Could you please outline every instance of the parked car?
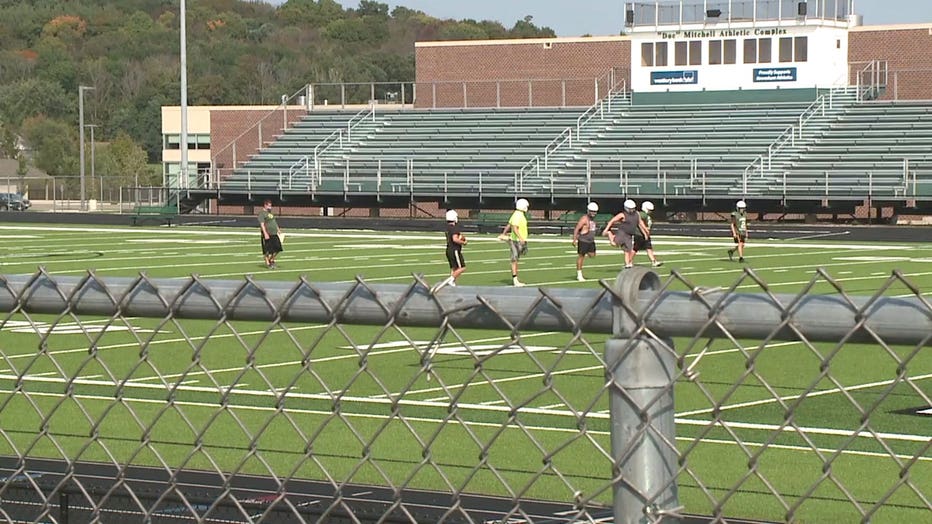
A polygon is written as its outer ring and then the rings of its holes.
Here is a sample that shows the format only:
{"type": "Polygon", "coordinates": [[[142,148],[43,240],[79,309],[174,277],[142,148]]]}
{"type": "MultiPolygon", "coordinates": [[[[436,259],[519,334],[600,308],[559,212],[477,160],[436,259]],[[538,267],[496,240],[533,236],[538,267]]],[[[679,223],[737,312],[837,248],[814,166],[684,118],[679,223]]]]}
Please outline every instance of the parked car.
{"type": "Polygon", "coordinates": [[[6,211],[10,210],[17,211],[24,211],[30,208],[31,204],[28,199],[17,193],[0,193],[0,210],[6,211]]]}

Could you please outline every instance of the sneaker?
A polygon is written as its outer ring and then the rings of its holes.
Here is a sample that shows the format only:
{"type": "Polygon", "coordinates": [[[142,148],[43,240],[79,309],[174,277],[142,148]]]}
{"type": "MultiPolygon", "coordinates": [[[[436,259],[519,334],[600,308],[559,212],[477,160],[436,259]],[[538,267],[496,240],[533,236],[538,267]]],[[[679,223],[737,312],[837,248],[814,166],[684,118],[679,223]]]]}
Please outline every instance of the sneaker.
{"type": "Polygon", "coordinates": [[[626,264],[624,267],[624,269],[629,269],[634,267],[634,265],[632,264],[626,264]]]}
{"type": "Polygon", "coordinates": [[[663,265],[663,262],[658,260],[656,260],[651,263],[652,267],[659,267],[663,265]]]}
{"type": "Polygon", "coordinates": [[[523,287],[526,285],[516,279],[513,282],[513,286],[516,287],[523,287]]]}
{"type": "Polygon", "coordinates": [[[581,274],[579,275],[577,275],[577,281],[581,282],[585,282],[586,280],[581,274]]]}
{"type": "Polygon", "coordinates": [[[740,263],[744,263],[745,261],[744,257],[739,257],[739,260],[738,260],[740,263]]]}
{"type": "Polygon", "coordinates": [[[269,269],[277,269],[277,267],[276,263],[272,262],[269,266],[268,265],[269,269]]]}
{"type": "Polygon", "coordinates": [[[731,261],[734,261],[734,249],[730,249],[727,251],[730,262],[731,261]]]}
{"type": "Polygon", "coordinates": [[[447,278],[439,282],[433,286],[430,290],[430,295],[436,294],[439,290],[448,285],[455,286],[452,277],[447,277],[447,278]]]}

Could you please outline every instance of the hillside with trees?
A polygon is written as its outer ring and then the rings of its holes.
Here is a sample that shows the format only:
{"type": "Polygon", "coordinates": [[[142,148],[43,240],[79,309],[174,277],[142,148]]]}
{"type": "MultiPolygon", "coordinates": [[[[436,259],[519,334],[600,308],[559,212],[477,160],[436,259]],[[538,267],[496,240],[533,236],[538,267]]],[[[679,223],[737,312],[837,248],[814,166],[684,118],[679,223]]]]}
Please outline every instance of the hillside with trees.
{"type": "MultiPolygon", "coordinates": [[[[0,0],[0,157],[13,158],[59,177],[78,174],[78,88],[82,85],[96,88],[85,92],[85,122],[95,124],[98,173],[109,177],[126,177],[127,184],[148,163],[158,162],[161,149],[160,106],[179,104],[180,74],[179,0],[0,0]]],[[[529,16],[508,29],[498,22],[467,20],[439,20],[419,11],[368,0],[361,0],[356,8],[347,9],[334,0],[289,0],[278,6],[255,0],[187,0],[188,105],[278,104],[283,93],[293,93],[308,83],[414,81],[414,41],[546,37],[556,36],[552,29],[537,27],[529,16]]],[[[161,183],[157,175],[150,172],[148,183],[161,183]]]]}

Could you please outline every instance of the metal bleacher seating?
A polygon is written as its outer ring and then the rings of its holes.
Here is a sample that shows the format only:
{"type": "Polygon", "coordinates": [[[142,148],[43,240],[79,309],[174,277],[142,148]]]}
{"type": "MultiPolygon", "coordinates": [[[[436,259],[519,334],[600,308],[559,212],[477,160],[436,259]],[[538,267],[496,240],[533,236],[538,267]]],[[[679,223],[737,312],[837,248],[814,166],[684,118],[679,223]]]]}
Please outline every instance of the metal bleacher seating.
{"type": "MultiPolygon", "coordinates": [[[[667,195],[695,195],[709,193],[730,194],[741,188],[740,182],[748,166],[764,153],[779,136],[796,123],[811,103],[759,103],[655,106],[649,105],[622,107],[610,120],[591,126],[580,136],[574,149],[548,160],[553,185],[567,189],[576,186],[577,192],[667,195]]],[[[834,117],[837,110],[818,118],[828,121],[834,117]]]]}
{"type": "Polygon", "coordinates": [[[932,195],[932,184],[927,180],[932,172],[932,102],[868,102],[848,108],[815,143],[800,153],[785,168],[787,194],[816,194],[832,197],[848,195],[892,197],[932,195]]]}
{"type": "Polygon", "coordinates": [[[383,193],[482,197],[483,193],[543,195],[658,195],[688,198],[700,196],[759,196],[763,198],[800,198],[932,195],[932,184],[925,181],[932,168],[932,103],[857,103],[854,94],[842,88],[814,102],[749,103],[690,105],[631,105],[622,93],[596,112],[580,108],[371,110],[362,117],[354,111],[313,111],[234,172],[224,183],[228,190],[265,188],[330,193],[383,193]],[[333,139],[335,131],[353,129],[338,141],[333,139]]]}
{"type": "Polygon", "coordinates": [[[283,187],[287,188],[304,189],[309,185],[305,177],[296,177],[293,169],[296,163],[309,155],[313,155],[315,147],[333,133],[346,127],[348,121],[356,114],[358,110],[316,110],[307,114],[299,121],[287,129],[270,144],[233,170],[232,175],[221,182],[225,190],[275,190],[283,187]]]}
{"type": "Polygon", "coordinates": [[[241,167],[231,181],[240,184],[247,176],[253,186],[258,182],[288,184],[289,189],[311,188],[323,192],[413,192],[474,194],[478,191],[513,190],[516,171],[534,154],[568,126],[575,123],[580,112],[579,108],[520,108],[516,109],[447,109],[382,111],[354,128],[352,137],[314,157],[315,148],[353,116],[349,112],[323,118],[312,113],[241,167]]]}

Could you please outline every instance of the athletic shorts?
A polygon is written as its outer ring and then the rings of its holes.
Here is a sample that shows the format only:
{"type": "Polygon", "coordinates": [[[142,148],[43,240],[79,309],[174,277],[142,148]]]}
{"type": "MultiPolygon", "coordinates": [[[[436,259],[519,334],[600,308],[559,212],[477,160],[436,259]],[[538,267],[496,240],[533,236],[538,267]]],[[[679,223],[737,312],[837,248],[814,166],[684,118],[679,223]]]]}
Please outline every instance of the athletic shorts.
{"type": "Polygon", "coordinates": [[[616,244],[620,247],[626,252],[630,252],[635,250],[634,245],[634,235],[621,231],[615,237],[616,244]]]}
{"type": "Polygon", "coordinates": [[[512,240],[510,243],[510,251],[511,261],[518,261],[522,256],[526,255],[528,250],[526,241],[520,241],[512,240]]]}
{"type": "Polygon", "coordinates": [[[738,244],[742,242],[746,242],[747,237],[747,233],[743,233],[739,233],[737,237],[734,237],[734,244],[738,244]]]}
{"type": "Polygon", "coordinates": [[[594,241],[582,240],[581,239],[577,241],[577,254],[581,256],[588,255],[592,254],[593,256],[596,252],[596,245],[594,241]]]}
{"type": "Polygon", "coordinates": [[[635,236],[634,243],[634,250],[636,251],[653,250],[652,241],[648,238],[640,236],[635,236]]]}
{"type": "Polygon", "coordinates": [[[263,255],[269,255],[276,254],[283,251],[279,236],[277,235],[270,235],[268,240],[264,239],[264,235],[260,235],[262,251],[263,255]]]}
{"type": "Polygon", "coordinates": [[[454,270],[456,269],[465,268],[466,266],[461,249],[446,249],[446,257],[450,268],[454,270]]]}

